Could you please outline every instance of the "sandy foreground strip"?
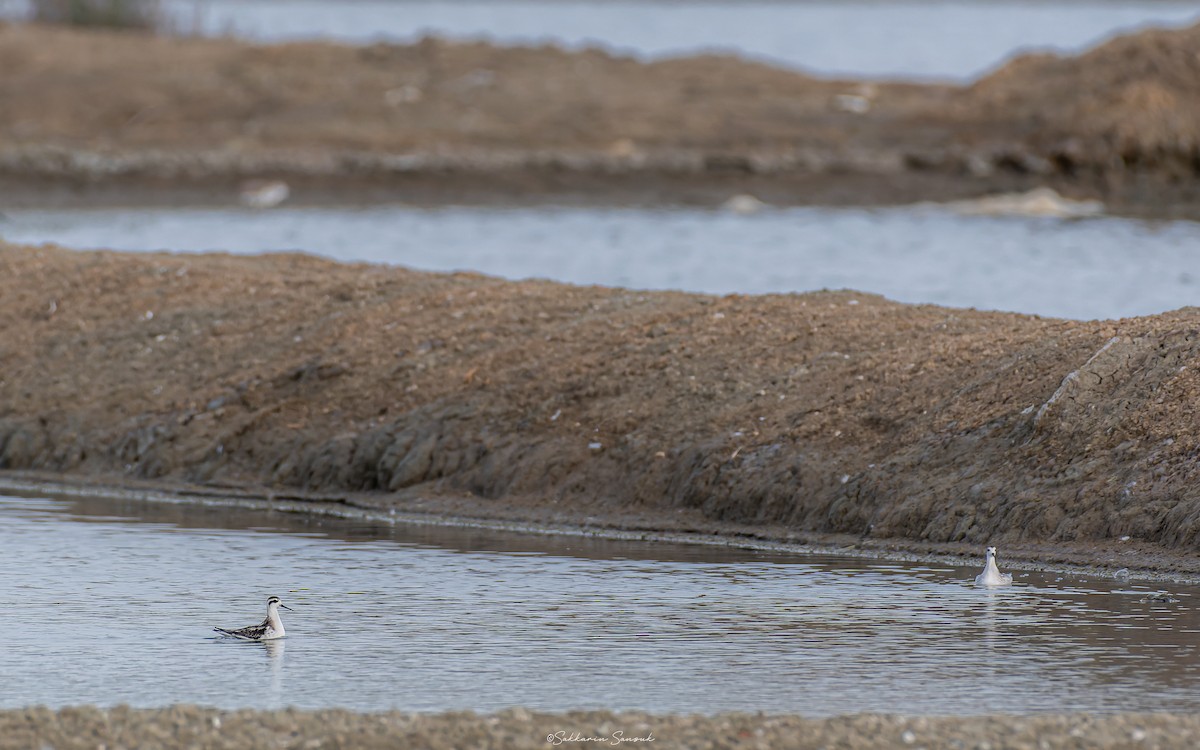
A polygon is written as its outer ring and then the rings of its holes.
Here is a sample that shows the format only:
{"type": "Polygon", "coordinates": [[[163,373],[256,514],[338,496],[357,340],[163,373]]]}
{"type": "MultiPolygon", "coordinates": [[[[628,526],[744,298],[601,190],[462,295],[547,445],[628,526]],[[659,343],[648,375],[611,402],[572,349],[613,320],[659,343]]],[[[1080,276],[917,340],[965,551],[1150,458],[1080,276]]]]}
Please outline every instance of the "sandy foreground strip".
{"type": "Polygon", "coordinates": [[[32,708],[0,712],[0,750],[36,748],[67,750],[134,748],[199,748],[241,750],[248,748],[346,749],[423,748],[430,750],[581,748],[610,747],[715,749],[728,748],[863,750],[883,748],[913,748],[967,750],[1030,750],[1132,748],[1192,749],[1200,745],[1200,717],[1168,714],[1077,715],[949,717],[937,718],[861,715],[825,719],[737,714],[713,716],[657,716],[645,713],[575,712],[560,714],[533,713],[519,707],[488,716],[471,713],[415,714],[398,713],[360,714],[343,711],[221,711],[190,706],[174,706],[162,709],[32,708]]]}

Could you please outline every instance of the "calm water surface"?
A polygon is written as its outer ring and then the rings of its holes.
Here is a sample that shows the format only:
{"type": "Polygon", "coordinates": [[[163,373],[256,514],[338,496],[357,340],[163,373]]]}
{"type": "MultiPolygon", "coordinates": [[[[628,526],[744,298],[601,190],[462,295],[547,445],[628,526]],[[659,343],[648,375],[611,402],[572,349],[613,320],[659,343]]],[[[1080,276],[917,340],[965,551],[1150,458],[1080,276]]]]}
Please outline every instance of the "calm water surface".
{"type": "Polygon", "coordinates": [[[552,710],[592,707],[699,712],[750,710],[825,715],[863,711],[938,713],[1159,710],[1200,711],[1200,589],[1171,585],[1179,603],[1142,603],[1146,585],[1018,572],[1016,586],[989,592],[971,585],[974,569],[723,550],[704,547],[555,538],[438,528],[375,529],[356,523],[184,506],[0,497],[0,627],[6,638],[0,657],[0,707],[87,703],[153,706],[185,701],[218,706],[487,711],[513,705],[552,710]],[[297,611],[285,614],[289,637],[270,645],[212,639],[211,625],[242,626],[261,619],[266,595],[277,593],[297,611]]]}
{"type": "Polygon", "coordinates": [[[176,209],[69,211],[12,211],[0,225],[0,237],[20,243],[55,242],[78,248],[254,252],[297,248],[337,259],[389,263],[430,270],[471,270],[511,278],[543,277],[573,283],[717,293],[764,293],[846,288],[881,294],[900,301],[1005,310],[1080,319],[1113,318],[1157,313],[1200,302],[1200,222],[1151,223],[1117,218],[1077,220],[966,216],[935,208],[844,209],[806,208],[767,211],[747,217],[705,210],[380,207],[376,208],[278,209],[272,211],[176,209]]]}

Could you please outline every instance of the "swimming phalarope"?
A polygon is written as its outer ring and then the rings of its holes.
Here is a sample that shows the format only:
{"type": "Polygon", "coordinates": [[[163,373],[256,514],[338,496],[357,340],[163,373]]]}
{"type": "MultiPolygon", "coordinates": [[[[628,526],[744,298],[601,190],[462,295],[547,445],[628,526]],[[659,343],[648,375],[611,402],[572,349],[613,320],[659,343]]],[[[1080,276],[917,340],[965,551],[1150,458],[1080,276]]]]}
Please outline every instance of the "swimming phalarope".
{"type": "Polygon", "coordinates": [[[267,603],[267,616],[261,624],[235,629],[214,628],[214,631],[226,636],[247,640],[271,640],[281,638],[286,635],[285,629],[278,613],[278,609],[281,608],[293,611],[281,602],[277,596],[270,596],[267,603]]]}
{"type": "Polygon", "coordinates": [[[986,554],[986,562],[984,571],[975,578],[976,585],[991,586],[1002,586],[1011,585],[1013,578],[1011,574],[1002,574],[999,570],[996,563],[997,547],[987,547],[986,554]]]}

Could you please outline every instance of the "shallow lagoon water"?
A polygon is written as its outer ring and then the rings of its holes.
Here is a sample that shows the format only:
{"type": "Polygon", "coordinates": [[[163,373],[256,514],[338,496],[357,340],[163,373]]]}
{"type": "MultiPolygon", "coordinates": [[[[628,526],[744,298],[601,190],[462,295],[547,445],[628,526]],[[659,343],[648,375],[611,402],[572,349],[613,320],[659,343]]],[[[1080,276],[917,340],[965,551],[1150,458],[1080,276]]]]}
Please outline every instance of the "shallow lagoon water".
{"type": "Polygon", "coordinates": [[[656,544],[433,527],[376,527],[354,522],[251,511],[113,501],[0,497],[0,625],[7,641],[0,659],[0,707],[79,704],[154,706],[185,702],[219,706],[488,711],[514,705],[546,710],[602,708],[711,713],[735,710],[829,715],[865,711],[953,714],[1200,709],[1200,588],[1169,585],[1178,603],[1142,602],[1151,585],[1017,571],[1016,586],[990,591],[973,586],[974,569],[829,557],[806,557],[688,545],[656,544]],[[289,637],[271,645],[213,639],[210,626],[242,626],[261,619],[266,597],[274,592],[297,611],[284,614],[289,637]]]}
{"type": "Polygon", "coordinates": [[[878,208],[795,208],[741,216],[719,211],[688,209],[504,208],[453,207],[433,209],[383,206],[367,208],[283,208],[267,211],[228,209],[167,209],[12,211],[0,225],[0,237],[16,242],[54,242],[77,248],[253,252],[300,249],[341,260],[382,262],[436,271],[470,270],[511,278],[539,277],[574,283],[718,293],[774,293],[846,288],[881,294],[898,301],[1001,310],[1083,319],[1146,315],[1200,303],[1200,222],[1152,222],[1110,217],[1081,220],[960,215],[938,207],[878,208]]]}

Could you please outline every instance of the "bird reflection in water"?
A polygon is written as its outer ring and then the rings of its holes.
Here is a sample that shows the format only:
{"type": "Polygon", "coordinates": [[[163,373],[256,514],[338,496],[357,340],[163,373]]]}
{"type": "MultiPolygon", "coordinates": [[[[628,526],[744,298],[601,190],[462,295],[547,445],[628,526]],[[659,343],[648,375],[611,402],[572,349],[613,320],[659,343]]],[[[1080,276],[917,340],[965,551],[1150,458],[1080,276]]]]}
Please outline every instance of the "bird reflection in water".
{"type": "Polygon", "coordinates": [[[270,684],[266,695],[267,699],[267,708],[275,709],[283,707],[283,667],[286,647],[286,643],[284,639],[260,641],[260,643],[266,654],[269,662],[270,678],[270,684]]]}

